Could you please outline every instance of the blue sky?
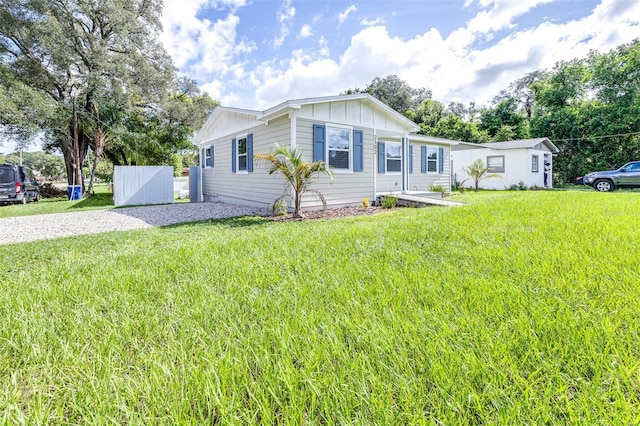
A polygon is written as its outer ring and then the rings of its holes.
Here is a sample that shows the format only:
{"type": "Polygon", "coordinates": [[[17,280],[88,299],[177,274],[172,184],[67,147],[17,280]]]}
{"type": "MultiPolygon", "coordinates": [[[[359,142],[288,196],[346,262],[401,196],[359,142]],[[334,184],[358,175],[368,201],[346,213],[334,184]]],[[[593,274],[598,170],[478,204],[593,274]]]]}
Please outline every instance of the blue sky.
{"type": "MultiPolygon", "coordinates": [[[[487,106],[493,97],[515,80],[534,70],[552,68],[556,62],[586,56],[590,50],[604,52],[640,37],[640,0],[371,0],[353,1],[331,0],[164,0],[161,40],[181,73],[198,81],[202,89],[226,106],[263,110],[290,99],[335,95],[352,88],[363,88],[375,78],[396,74],[413,87],[431,89],[434,99],[447,104],[453,101],[487,106]]],[[[14,147],[5,143],[4,152],[12,152],[14,147]]]]}
{"type": "Polygon", "coordinates": [[[398,0],[394,1],[290,0],[165,0],[162,41],[182,73],[197,80],[203,89],[224,105],[243,108],[265,109],[289,99],[340,94],[350,88],[364,88],[373,78],[396,74],[413,87],[431,89],[435,99],[445,103],[455,102],[486,104],[511,82],[534,70],[553,67],[556,62],[586,56],[591,49],[604,52],[640,37],[640,0],[398,0]]]}

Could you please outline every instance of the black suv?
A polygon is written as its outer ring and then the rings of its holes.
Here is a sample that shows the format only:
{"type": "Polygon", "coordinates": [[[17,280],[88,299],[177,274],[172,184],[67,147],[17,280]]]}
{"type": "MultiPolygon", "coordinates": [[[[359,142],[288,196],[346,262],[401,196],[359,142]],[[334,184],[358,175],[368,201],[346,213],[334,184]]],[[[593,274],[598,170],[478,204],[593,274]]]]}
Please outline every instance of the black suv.
{"type": "Polygon", "coordinates": [[[25,204],[29,201],[39,201],[40,197],[40,193],[37,181],[33,173],[28,167],[4,164],[0,164],[0,204],[15,203],[21,203],[25,204]]]}
{"type": "Polygon", "coordinates": [[[611,191],[620,188],[640,188],[640,161],[633,161],[626,164],[619,169],[610,171],[602,171],[590,173],[584,176],[583,183],[590,186],[599,191],[611,191]]]}

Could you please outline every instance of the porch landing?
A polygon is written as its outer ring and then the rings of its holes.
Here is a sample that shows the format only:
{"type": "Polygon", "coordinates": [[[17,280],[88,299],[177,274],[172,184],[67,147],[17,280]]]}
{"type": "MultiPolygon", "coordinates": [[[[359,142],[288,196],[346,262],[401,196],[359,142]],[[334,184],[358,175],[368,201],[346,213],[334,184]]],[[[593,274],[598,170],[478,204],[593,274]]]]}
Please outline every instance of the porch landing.
{"type": "Polygon", "coordinates": [[[385,196],[391,195],[398,198],[398,205],[416,207],[423,207],[427,205],[434,205],[454,207],[455,206],[463,206],[465,203],[445,199],[441,198],[441,193],[394,193],[392,194],[381,194],[377,195],[381,198],[385,196]]]}

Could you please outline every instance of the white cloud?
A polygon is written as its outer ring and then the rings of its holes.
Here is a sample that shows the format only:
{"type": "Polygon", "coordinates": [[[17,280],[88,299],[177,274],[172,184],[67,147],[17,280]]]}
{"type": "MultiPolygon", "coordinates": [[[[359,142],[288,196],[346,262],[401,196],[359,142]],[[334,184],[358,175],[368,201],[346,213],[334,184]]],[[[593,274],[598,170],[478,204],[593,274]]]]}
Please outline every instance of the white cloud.
{"type": "MultiPolygon", "coordinates": [[[[496,31],[512,28],[514,28],[513,19],[523,15],[535,7],[545,3],[549,3],[555,0],[520,0],[516,1],[510,0],[479,0],[479,4],[484,8],[492,7],[490,9],[482,11],[468,22],[467,29],[474,33],[487,34],[489,35],[496,31]]],[[[473,2],[467,1],[464,7],[469,7],[473,2]]]]}
{"type": "Polygon", "coordinates": [[[304,38],[309,37],[313,35],[313,30],[311,26],[307,24],[304,24],[301,28],[299,33],[298,36],[300,38],[304,38]]]}
{"type": "MultiPolygon", "coordinates": [[[[254,42],[243,40],[237,40],[236,28],[239,24],[239,17],[231,12],[223,19],[219,19],[215,22],[197,17],[199,11],[210,4],[205,0],[185,0],[181,2],[166,2],[162,17],[162,22],[164,30],[161,36],[161,40],[177,66],[184,72],[193,73],[216,73],[223,75],[230,72],[235,68],[238,55],[251,52],[257,49],[254,42]]],[[[216,7],[228,6],[232,11],[244,5],[245,0],[228,0],[224,2],[214,2],[216,7]]]]}
{"type": "Polygon", "coordinates": [[[366,18],[363,18],[361,21],[361,25],[366,26],[371,26],[384,25],[385,23],[384,19],[380,18],[375,18],[377,19],[370,20],[366,18]]]}
{"type": "Polygon", "coordinates": [[[357,7],[354,5],[350,5],[350,6],[338,15],[339,22],[339,26],[341,26],[347,19],[350,14],[356,11],[357,11],[357,7]]]}
{"type": "MultiPolygon", "coordinates": [[[[417,89],[423,87],[432,90],[435,99],[447,103],[454,101],[485,104],[512,82],[530,72],[543,68],[550,69],[556,62],[586,56],[591,49],[604,52],[640,37],[640,1],[624,0],[602,0],[587,17],[563,23],[543,22],[536,27],[520,29],[514,26],[515,20],[547,0],[533,0],[518,2],[507,0],[467,0],[465,6],[479,8],[477,14],[466,25],[450,31],[445,39],[436,28],[407,38],[394,37],[381,22],[363,19],[359,22],[366,26],[346,40],[348,46],[338,53],[332,38],[308,24],[302,26],[297,36],[302,39],[318,33],[319,39],[311,50],[296,49],[287,57],[278,56],[251,66],[245,56],[257,50],[256,42],[239,37],[240,15],[236,10],[245,4],[243,0],[223,3],[210,0],[172,0],[165,3],[163,42],[183,73],[207,82],[200,87],[224,105],[252,108],[267,108],[288,99],[337,94],[351,88],[362,88],[374,78],[395,74],[417,89]],[[204,7],[227,8],[230,12],[214,22],[196,17],[204,7]],[[508,29],[509,34],[488,44],[478,42],[478,38],[489,38],[508,29]]],[[[288,0],[282,2],[277,16],[282,44],[290,32],[296,12],[288,0]]],[[[352,4],[338,16],[341,25],[357,8],[352,4]]]]}
{"type": "MultiPolygon", "coordinates": [[[[593,49],[604,52],[640,36],[640,26],[629,17],[640,17],[640,3],[621,0],[605,0],[589,17],[563,24],[543,23],[536,27],[514,32],[490,46],[483,48],[476,46],[473,29],[477,29],[480,18],[469,22],[469,27],[456,29],[445,39],[434,29],[406,40],[391,36],[384,26],[366,27],[353,36],[349,46],[337,61],[326,55],[319,58],[305,57],[299,51],[285,67],[270,63],[269,73],[254,76],[260,82],[256,94],[259,105],[273,105],[291,98],[337,94],[349,88],[363,87],[374,78],[395,74],[416,88],[424,87],[433,91],[434,98],[442,102],[460,101],[466,104],[471,101],[484,105],[512,82],[530,72],[543,68],[550,69],[556,62],[585,56],[593,49]]],[[[491,26],[494,30],[511,26],[511,20],[540,2],[531,2],[508,13],[502,10],[505,1],[485,0],[485,4],[493,6],[494,17],[500,17],[502,23],[491,26]]]]}
{"type": "Polygon", "coordinates": [[[280,25],[280,34],[274,41],[273,45],[276,49],[282,46],[291,29],[291,23],[296,13],[295,7],[291,6],[292,0],[285,0],[282,4],[279,11],[277,13],[277,18],[280,25]]]}

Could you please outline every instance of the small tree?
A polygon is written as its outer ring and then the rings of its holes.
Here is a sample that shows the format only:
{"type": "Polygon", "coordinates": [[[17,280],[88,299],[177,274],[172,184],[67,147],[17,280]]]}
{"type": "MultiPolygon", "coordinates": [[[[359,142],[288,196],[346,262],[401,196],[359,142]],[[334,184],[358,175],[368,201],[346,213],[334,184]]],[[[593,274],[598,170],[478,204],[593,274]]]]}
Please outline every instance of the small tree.
{"type": "Polygon", "coordinates": [[[282,172],[285,187],[285,191],[293,190],[294,200],[294,217],[304,217],[301,211],[301,199],[303,194],[307,192],[313,192],[318,196],[326,209],[326,201],[324,197],[318,190],[309,188],[314,178],[322,174],[329,176],[332,182],[334,174],[326,165],[324,161],[318,161],[310,163],[305,160],[300,150],[276,144],[274,152],[253,155],[256,160],[271,162],[271,167],[267,173],[272,174],[278,172],[282,172]]]}
{"type": "Polygon", "coordinates": [[[465,171],[474,181],[475,188],[475,192],[479,191],[478,190],[479,182],[484,179],[491,178],[501,178],[501,176],[497,174],[488,174],[489,167],[485,165],[481,159],[476,159],[468,166],[463,167],[463,171],[465,171]]]}

